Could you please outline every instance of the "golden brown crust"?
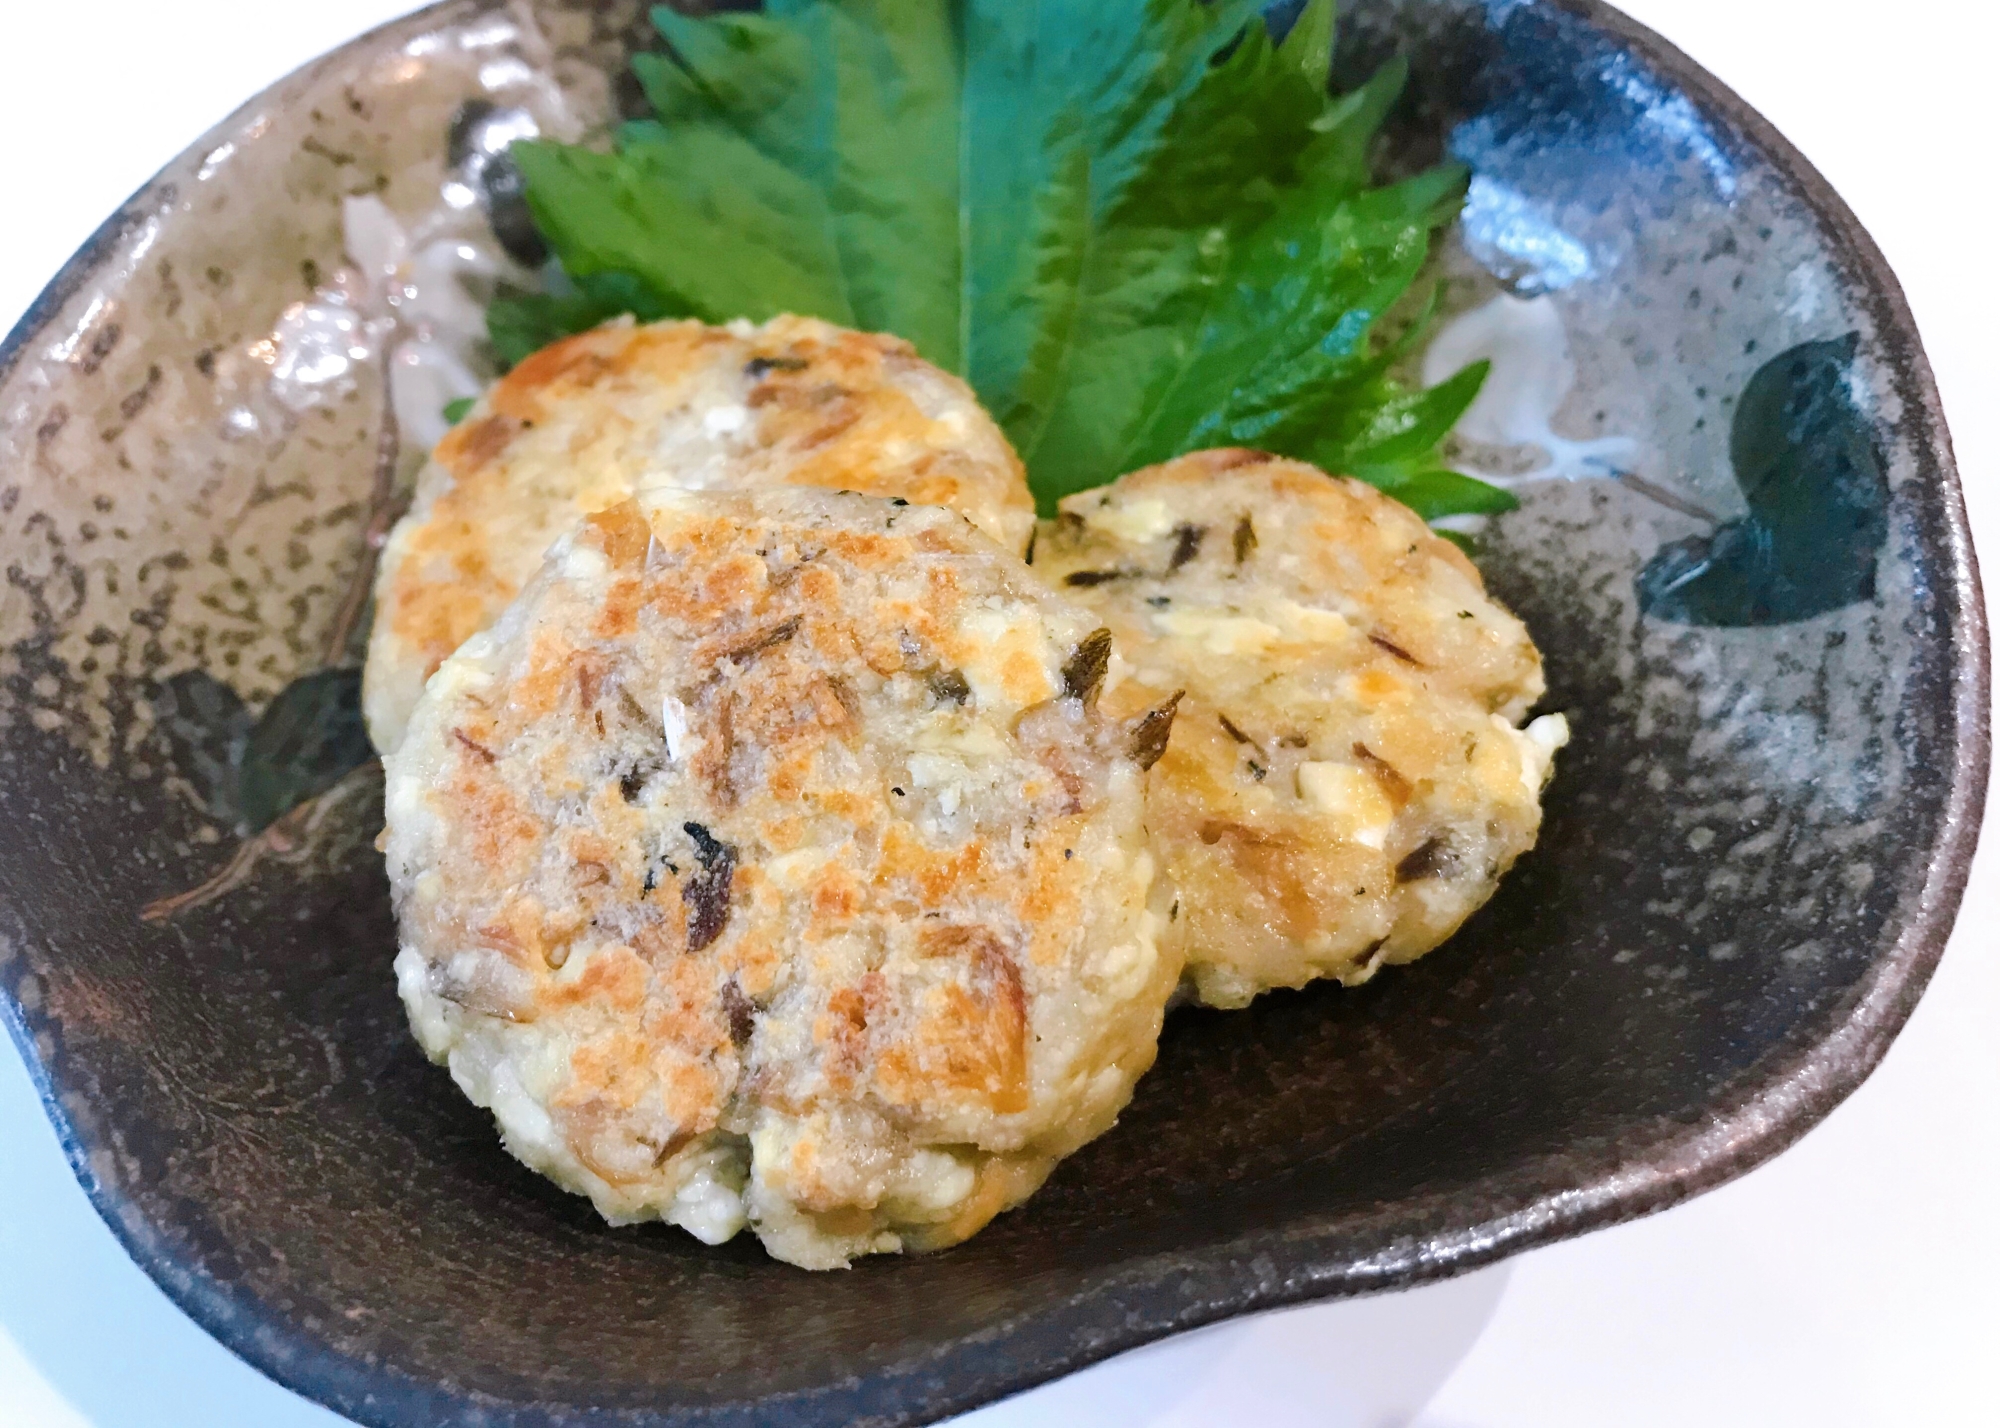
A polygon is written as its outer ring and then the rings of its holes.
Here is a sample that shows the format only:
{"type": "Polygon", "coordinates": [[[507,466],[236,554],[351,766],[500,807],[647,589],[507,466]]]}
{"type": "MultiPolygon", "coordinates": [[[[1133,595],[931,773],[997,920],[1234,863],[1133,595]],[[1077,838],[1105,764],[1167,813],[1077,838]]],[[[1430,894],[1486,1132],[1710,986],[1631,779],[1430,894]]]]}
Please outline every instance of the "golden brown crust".
{"type": "Polygon", "coordinates": [[[405,950],[398,969],[421,1038],[499,1118],[515,1151],[618,1218],[701,1219],[687,1197],[734,1198],[777,1255],[811,1265],[843,1263],[854,1254],[961,1239],[1038,1183],[1056,1158],[1108,1126],[1147,1064],[1178,965],[1154,948],[1140,770],[1123,754],[1126,730],[1064,693],[1063,667],[1096,626],[951,512],[858,497],[782,490],[736,494],[657,491],[590,516],[494,628],[466,644],[434,679],[389,767],[389,856],[405,950]]]}
{"type": "Polygon", "coordinates": [[[1262,990],[1328,976],[1354,983],[1433,948],[1490,896],[1500,876],[1536,839],[1541,781],[1564,731],[1556,721],[1514,728],[1543,690],[1540,658],[1519,621],[1487,596],[1474,566],[1408,510],[1369,486],[1256,452],[1231,449],[1197,453],[1069,498],[1036,541],[1035,568],[1058,588],[1095,609],[1118,639],[1126,675],[1105,697],[1111,712],[1132,716],[1177,689],[1186,691],[1165,752],[1148,777],[1148,824],[1179,899],[1169,938],[1184,950],[1195,995],[1214,1005],[1240,1005],[1262,990]]]}
{"type": "Polygon", "coordinates": [[[1018,458],[961,382],[922,362],[906,342],[782,316],[760,327],[713,327],[690,321],[607,326],[561,340],[521,361],[439,444],[419,483],[415,507],[391,535],[376,586],[377,615],[367,674],[366,712],[379,748],[392,747],[426,677],[467,637],[488,625],[537,567],[548,544],[581,517],[653,483],[736,490],[780,484],[862,492],[958,509],[989,535],[1018,551],[1032,527],[1033,507],[1018,458]]]}

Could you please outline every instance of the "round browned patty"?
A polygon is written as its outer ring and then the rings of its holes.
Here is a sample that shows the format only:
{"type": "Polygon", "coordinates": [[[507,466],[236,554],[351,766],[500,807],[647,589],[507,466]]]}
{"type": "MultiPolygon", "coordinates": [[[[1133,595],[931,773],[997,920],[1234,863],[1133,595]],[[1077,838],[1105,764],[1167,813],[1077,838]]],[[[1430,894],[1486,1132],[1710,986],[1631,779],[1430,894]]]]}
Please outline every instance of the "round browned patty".
{"type": "Polygon", "coordinates": [[[1052,592],[955,512],[854,495],[782,489],[730,494],[659,489],[594,514],[562,541],[504,616],[457,651],[432,679],[388,765],[386,853],[400,922],[399,984],[419,1040],[475,1102],[492,1110],[511,1151],[620,1222],[663,1217],[714,1243],[748,1223],[775,1256],[806,1267],[841,1266],[858,1254],[951,1245],[1035,1190],[1059,1158],[1108,1128],[1149,1063],[1180,962],[1155,944],[1164,922],[1143,825],[1143,759],[1160,721],[1125,727],[1097,711],[1108,642],[1091,614],[1052,592]]]}
{"type": "Polygon", "coordinates": [[[1034,523],[1033,505],[1018,457],[963,383],[922,360],[899,338],[850,331],[817,320],[783,316],[763,324],[716,327],[692,321],[609,325],[555,343],[521,362],[441,441],[417,482],[412,509],[394,529],[383,551],[365,679],[364,710],[377,748],[393,749],[425,680],[462,641],[491,622],[537,569],[549,544],[583,517],[652,484],[728,490],[788,485],[852,490],[956,509],[1007,549],[1022,551],[1034,523]]]}
{"type": "Polygon", "coordinates": [[[1521,622],[1489,597],[1472,563],[1406,508],[1367,485],[1258,453],[1223,449],[1194,454],[1068,498],[1036,540],[1034,567],[1060,591],[1090,606],[1114,633],[1121,656],[1106,708],[1129,715],[1185,690],[1167,750],[1149,777],[1148,820],[1162,864],[1178,891],[1167,940],[1184,952],[1191,991],[1210,1006],[1241,1006],[1262,991],[1331,976],[1351,985],[1436,947],[1493,894],[1501,876],[1537,840],[1541,789],[1568,729],[1560,714],[1517,727],[1544,689],[1540,657],[1521,622]]]}

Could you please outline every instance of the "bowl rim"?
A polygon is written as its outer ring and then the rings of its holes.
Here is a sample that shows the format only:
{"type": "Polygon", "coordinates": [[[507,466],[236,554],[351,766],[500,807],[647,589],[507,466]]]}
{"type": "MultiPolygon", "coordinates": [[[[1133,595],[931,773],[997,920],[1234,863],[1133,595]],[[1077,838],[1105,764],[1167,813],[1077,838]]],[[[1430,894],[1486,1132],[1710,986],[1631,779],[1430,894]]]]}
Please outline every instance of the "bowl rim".
{"type": "MultiPolygon", "coordinates": [[[[1065,1330],[1064,1316],[1154,1282],[1158,1257],[1139,1261],[1042,1316],[1050,1350],[950,1386],[933,1363],[898,1366],[873,1380],[887,1391],[863,1404],[838,1385],[787,1396],[792,1412],[851,1407],[876,1425],[934,1422],[1055,1379],[1141,1345],[1218,1320],[1310,1301],[1393,1290],[1466,1273],[1523,1251],[1655,1213],[1737,1178],[1790,1147],[1869,1077],[1911,1015],[1944,952],[1969,877],[1985,803],[1991,752],[1991,652],[1979,570],[1941,397],[1908,300],[1879,246],[1813,163],[1743,98],[1665,38],[1601,0],[1537,0],[1541,5],[1581,21],[1667,79],[1786,177],[1848,268],[1884,353],[1921,480],[1933,488],[1938,505],[1936,556],[1950,568],[1937,588],[1953,662],[1948,710],[1955,760],[1932,855],[1919,887],[1899,899],[1882,929],[1882,949],[1820,1037],[1796,1031],[1745,1073],[1745,1081],[1696,1124],[1658,1119],[1636,1153],[1606,1147],[1545,1153],[1487,1181],[1475,1224],[1447,1212],[1458,1196],[1432,1191],[1374,1211],[1255,1232],[1172,1264],[1189,1286],[1176,1310],[1149,1306],[1087,1336],[1065,1330]],[[1400,1235],[1362,1260],[1340,1246],[1375,1225],[1426,1218],[1456,1226],[1437,1233],[1400,1235]]],[[[0,992],[0,1016],[20,1051],[74,1173],[114,1236],[171,1300],[225,1347],[280,1384],[361,1422],[387,1428],[477,1404],[493,1421],[564,1422],[571,1405],[492,1397],[420,1382],[387,1365],[368,1365],[312,1340],[260,1299],[184,1266],[131,1202],[92,1170],[92,1157],[107,1150],[65,1108],[23,1008],[0,992]]],[[[48,325],[137,228],[175,202],[171,172],[191,152],[231,130],[269,95],[400,31],[428,29],[503,6],[504,0],[441,0],[359,34],[269,84],[171,160],[86,238],[0,342],[0,383],[5,381],[48,325]]],[[[674,1423],[675,1410],[578,1410],[613,1421],[674,1423]]]]}

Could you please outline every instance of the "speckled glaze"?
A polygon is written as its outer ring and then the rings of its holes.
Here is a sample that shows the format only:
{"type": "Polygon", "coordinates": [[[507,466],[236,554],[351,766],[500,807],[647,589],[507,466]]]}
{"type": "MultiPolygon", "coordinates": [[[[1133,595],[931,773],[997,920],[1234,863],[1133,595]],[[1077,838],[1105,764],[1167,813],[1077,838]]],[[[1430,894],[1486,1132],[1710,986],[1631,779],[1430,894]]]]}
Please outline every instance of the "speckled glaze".
{"type": "Polygon", "coordinates": [[[1448,313],[1508,291],[1554,304],[1577,369],[1554,426],[1575,441],[1628,437],[1627,478],[1536,482],[1485,535],[1484,567],[1549,652],[1551,696],[1578,731],[1551,791],[1543,842],[1466,932],[1430,959],[1359,989],[1269,995],[1245,1013],[1180,1012],[1120,1128],[1066,1163],[1043,1193],[959,1250],[816,1276],[658,1228],[615,1230],[505,1156],[486,1121],[411,1044],[389,973],[394,934],[378,856],[379,780],[358,771],[294,851],[229,896],[160,926],[138,920],[145,902],[208,876],[235,835],[206,792],[228,747],[186,736],[187,704],[225,687],[252,709],[314,666],[358,555],[379,419],[376,384],[299,414],[272,406],[256,344],[341,260],[337,199],[366,191],[414,207],[436,192],[454,113],[523,85],[549,85],[588,124],[628,103],[621,60],[640,35],[637,0],[453,1],[357,41],[278,85],[188,151],[102,228],[0,347],[0,1011],[31,1062],[85,1188],[136,1258],[202,1325],[276,1378],[368,1424],[907,1424],[938,1419],[1164,1334],[1256,1308],[1406,1285],[1676,1203],[1781,1151],[1866,1076],[1908,1014],[1944,945],[1977,832],[1988,761],[1986,631],[1948,437],[1909,312],[1878,253],[1824,182],[1756,115],[1655,37],[1589,0],[1368,0],[1344,21],[1338,72],[1349,81],[1398,48],[1416,72],[1388,157],[1408,165],[1453,152],[1477,173],[1469,214],[1442,261],[1448,313]],[[1778,394],[1790,428],[1745,440],[1737,402],[1769,360],[1799,349],[1813,401],[1778,394]],[[1732,560],[1776,550],[1783,580],[1754,590],[1732,560]]]}

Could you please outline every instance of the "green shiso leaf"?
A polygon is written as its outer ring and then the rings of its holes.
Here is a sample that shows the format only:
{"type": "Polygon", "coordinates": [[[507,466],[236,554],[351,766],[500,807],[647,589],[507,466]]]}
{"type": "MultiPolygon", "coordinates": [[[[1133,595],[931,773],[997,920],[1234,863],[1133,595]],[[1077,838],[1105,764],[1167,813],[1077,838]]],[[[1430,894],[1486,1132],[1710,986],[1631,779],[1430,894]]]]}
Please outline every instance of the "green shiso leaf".
{"type": "Polygon", "coordinates": [[[1507,494],[1446,470],[1436,447],[1478,391],[1480,367],[1423,393],[1396,383],[1376,326],[1419,277],[1435,230],[1456,215],[1466,176],[1448,166],[1390,186],[1372,187],[1368,151],[1407,77],[1399,61],[1347,96],[1326,94],[1334,21],[1333,0],[1314,0],[1280,40],[1249,0],[768,0],[762,14],[653,15],[667,51],[633,61],[656,117],[623,127],[612,153],[535,140],[513,146],[533,213],[560,265],[551,294],[504,293],[489,309],[489,331],[506,360],[616,314],[762,320],[788,311],[906,337],[932,362],[965,376],[1021,452],[1041,507],[1142,465],[1205,447],[1237,443],[1310,460],[1398,493],[1431,517],[1508,509],[1507,494]]]}
{"type": "Polygon", "coordinates": [[[613,270],[572,278],[557,268],[547,291],[539,293],[505,288],[488,304],[486,319],[489,337],[499,357],[510,366],[561,337],[588,329],[614,317],[629,314],[642,321],[689,315],[686,307],[663,300],[644,281],[631,274],[613,270]]]}

